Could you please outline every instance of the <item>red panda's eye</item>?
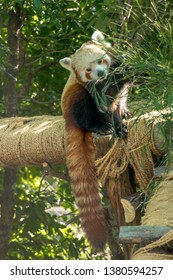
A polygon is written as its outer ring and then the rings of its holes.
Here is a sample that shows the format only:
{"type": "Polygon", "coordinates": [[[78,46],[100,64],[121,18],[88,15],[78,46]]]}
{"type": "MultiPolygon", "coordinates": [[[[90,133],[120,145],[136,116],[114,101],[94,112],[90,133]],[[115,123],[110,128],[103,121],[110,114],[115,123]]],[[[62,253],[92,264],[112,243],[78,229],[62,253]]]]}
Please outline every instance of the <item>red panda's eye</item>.
{"type": "Polygon", "coordinates": [[[87,73],[88,72],[91,72],[93,70],[90,68],[86,68],[87,73]]]}
{"type": "Polygon", "coordinates": [[[98,59],[98,64],[102,64],[102,59],[100,59],[99,61],[98,59]]]}

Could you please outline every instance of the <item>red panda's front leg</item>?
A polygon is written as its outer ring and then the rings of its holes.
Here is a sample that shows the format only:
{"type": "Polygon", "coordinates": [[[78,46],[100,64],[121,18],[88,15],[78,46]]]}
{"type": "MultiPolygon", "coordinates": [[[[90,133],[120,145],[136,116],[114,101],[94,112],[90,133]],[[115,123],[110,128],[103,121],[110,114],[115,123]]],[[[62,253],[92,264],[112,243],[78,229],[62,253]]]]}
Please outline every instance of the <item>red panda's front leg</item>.
{"type": "Polygon", "coordinates": [[[81,85],[79,85],[81,84],[70,87],[63,97],[62,104],[65,119],[68,119],[68,122],[72,122],[81,129],[85,132],[85,131],[89,131],[103,136],[112,134],[112,125],[110,121],[110,117],[109,114],[106,114],[99,111],[93,99],[86,89],[81,85]]]}

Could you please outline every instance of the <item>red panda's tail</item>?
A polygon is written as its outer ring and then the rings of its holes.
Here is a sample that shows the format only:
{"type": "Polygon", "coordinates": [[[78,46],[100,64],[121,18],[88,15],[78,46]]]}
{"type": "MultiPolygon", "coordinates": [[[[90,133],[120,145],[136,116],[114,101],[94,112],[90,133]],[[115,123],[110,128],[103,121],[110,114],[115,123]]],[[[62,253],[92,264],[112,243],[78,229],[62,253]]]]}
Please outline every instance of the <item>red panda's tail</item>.
{"type": "Polygon", "coordinates": [[[91,245],[97,248],[103,248],[105,244],[107,239],[107,235],[105,219],[99,195],[99,185],[95,170],[94,161],[94,149],[91,132],[85,132],[85,133],[75,126],[72,126],[67,129],[65,148],[66,148],[66,155],[67,165],[76,202],[79,209],[81,223],[84,230],[91,245]]]}

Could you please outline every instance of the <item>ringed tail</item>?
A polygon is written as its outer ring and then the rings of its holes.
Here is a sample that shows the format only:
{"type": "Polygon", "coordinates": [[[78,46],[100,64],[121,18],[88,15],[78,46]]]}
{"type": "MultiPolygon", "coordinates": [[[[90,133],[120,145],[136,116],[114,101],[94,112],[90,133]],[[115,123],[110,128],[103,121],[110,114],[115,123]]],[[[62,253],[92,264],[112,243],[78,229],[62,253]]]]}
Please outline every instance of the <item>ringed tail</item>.
{"type": "Polygon", "coordinates": [[[76,202],[79,209],[79,213],[82,227],[91,245],[97,248],[103,249],[107,240],[107,234],[105,218],[103,209],[101,204],[101,200],[99,194],[99,182],[97,177],[94,163],[95,159],[95,154],[92,136],[91,132],[85,132],[71,123],[66,129],[65,145],[66,151],[66,158],[68,170],[76,202]]]}

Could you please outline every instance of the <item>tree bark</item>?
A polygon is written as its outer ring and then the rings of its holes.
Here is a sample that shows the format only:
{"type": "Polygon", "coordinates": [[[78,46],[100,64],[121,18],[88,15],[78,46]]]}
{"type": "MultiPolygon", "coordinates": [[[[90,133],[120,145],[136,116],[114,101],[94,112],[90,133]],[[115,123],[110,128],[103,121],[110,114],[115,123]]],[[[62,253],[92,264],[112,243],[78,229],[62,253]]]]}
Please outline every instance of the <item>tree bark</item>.
{"type": "MultiPolygon", "coordinates": [[[[18,102],[16,86],[17,75],[18,75],[24,55],[23,54],[22,34],[21,33],[23,21],[24,17],[23,16],[20,8],[16,5],[15,10],[9,11],[9,20],[7,26],[7,30],[8,36],[7,40],[10,53],[9,58],[5,72],[4,81],[4,85],[2,91],[4,95],[4,99],[5,115],[7,117],[18,116],[18,102]]],[[[16,182],[17,174],[17,168],[6,167],[4,171],[3,190],[1,200],[0,225],[0,259],[5,259],[8,251],[8,247],[10,239],[13,220],[14,210],[14,194],[16,182]]]]}
{"type": "Polygon", "coordinates": [[[16,79],[21,67],[24,54],[22,40],[22,34],[21,34],[24,17],[22,14],[21,10],[17,5],[14,12],[14,10],[9,11],[9,20],[7,25],[8,41],[8,45],[10,53],[8,63],[5,72],[5,82],[3,88],[2,88],[4,96],[5,106],[5,115],[9,117],[18,115],[18,102],[16,86],[16,79]]]}
{"type": "Polygon", "coordinates": [[[11,235],[12,224],[14,212],[14,197],[15,187],[17,175],[17,170],[15,169],[5,167],[3,184],[4,186],[2,195],[1,200],[1,207],[0,228],[0,259],[3,260],[6,258],[6,255],[8,251],[9,242],[11,235]]]}

